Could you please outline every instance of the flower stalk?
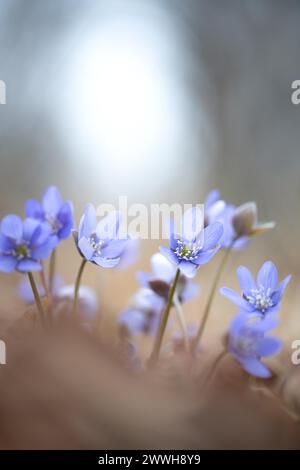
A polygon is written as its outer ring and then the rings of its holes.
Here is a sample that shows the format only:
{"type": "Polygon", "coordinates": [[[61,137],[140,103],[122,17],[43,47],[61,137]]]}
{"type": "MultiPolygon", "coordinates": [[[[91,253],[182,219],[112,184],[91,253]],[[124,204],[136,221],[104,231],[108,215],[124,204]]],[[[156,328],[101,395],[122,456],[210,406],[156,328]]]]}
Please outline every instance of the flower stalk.
{"type": "Polygon", "coordinates": [[[44,323],[45,319],[45,316],[39,293],[37,287],[32,273],[28,271],[28,275],[30,283],[35,300],[38,311],[42,322],[44,323]]]}
{"type": "Polygon", "coordinates": [[[157,361],[159,357],[161,347],[163,338],[167,324],[169,316],[170,310],[173,304],[173,300],[180,274],[180,270],[177,269],[175,277],[170,290],[166,307],[163,313],[160,325],[155,341],[152,353],[149,359],[148,363],[150,366],[154,365],[157,361]]]}
{"type": "Polygon", "coordinates": [[[193,351],[195,352],[198,345],[202,337],[209,315],[216,291],[223,272],[227,263],[233,244],[233,242],[230,247],[225,250],[224,254],[216,274],[207,302],[205,307],[203,316],[196,336],[193,343],[193,351]]]}
{"type": "Polygon", "coordinates": [[[79,291],[81,280],[85,265],[86,265],[87,261],[86,259],[83,259],[80,265],[78,273],[76,279],[74,290],[74,294],[73,313],[74,317],[76,316],[77,310],[78,299],[79,291]]]}
{"type": "Polygon", "coordinates": [[[47,285],[45,273],[44,266],[42,266],[42,269],[39,274],[40,274],[40,281],[42,286],[44,290],[46,295],[48,296],[49,292],[48,286],[47,285]]]}
{"type": "Polygon", "coordinates": [[[190,352],[190,345],[187,331],[187,327],[184,315],[180,301],[179,301],[177,293],[175,292],[173,299],[173,303],[176,311],[182,333],[183,340],[186,351],[190,352]]]}
{"type": "Polygon", "coordinates": [[[50,294],[52,297],[53,289],[53,285],[55,273],[56,261],[56,250],[54,249],[51,254],[49,265],[49,288],[50,294]]]}

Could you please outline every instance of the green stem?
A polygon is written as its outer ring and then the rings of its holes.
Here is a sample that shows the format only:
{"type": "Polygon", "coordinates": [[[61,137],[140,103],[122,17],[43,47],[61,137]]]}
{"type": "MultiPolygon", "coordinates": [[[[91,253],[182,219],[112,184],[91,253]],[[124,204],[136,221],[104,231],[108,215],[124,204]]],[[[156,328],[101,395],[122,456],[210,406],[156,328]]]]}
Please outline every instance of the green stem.
{"type": "Polygon", "coordinates": [[[226,265],[232,248],[233,243],[229,248],[225,251],[217,272],[205,307],[203,316],[195,339],[193,343],[193,351],[195,351],[199,342],[202,337],[208,318],[214,297],[220,280],[222,274],[226,265]]]}
{"type": "Polygon", "coordinates": [[[170,310],[173,304],[173,299],[178,281],[180,275],[180,271],[178,268],[171,288],[169,292],[169,295],[166,307],[163,313],[159,329],[157,335],[155,339],[153,350],[148,362],[150,366],[155,364],[158,360],[161,347],[164,334],[167,324],[170,310]]]}
{"type": "Polygon", "coordinates": [[[86,259],[83,259],[80,265],[78,273],[76,279],[74,291],[74,298],[73,311],[73,315],[76,316],[78,300],[78,297],[81,280],[85,265],[86,265],[86,259]]]}
{"type": "Polygon", "coordinates": [[[28,275],[30,283],[32,289],[36,304],[41,320],[44,324],[45,318],[45,316],[41,301],[40,297],[34,278],[32,273],[28,271],[28,275]]]}
{"type": "Polygon", "coordinates": [[[55,248],[52,252],[50,259],[49,268],[49,288],[50,294],[52,297],[53,289],[53,285],[55,272],[56,260],[56,252],[55,248]]]}

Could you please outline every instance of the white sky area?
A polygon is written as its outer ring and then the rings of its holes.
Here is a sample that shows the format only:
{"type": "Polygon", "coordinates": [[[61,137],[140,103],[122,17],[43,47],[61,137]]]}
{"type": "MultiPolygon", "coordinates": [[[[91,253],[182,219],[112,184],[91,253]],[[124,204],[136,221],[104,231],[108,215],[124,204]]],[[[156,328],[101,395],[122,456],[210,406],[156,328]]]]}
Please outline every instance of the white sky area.
{"type": "MultiPolygon", "coordinates": [[[[67,85],[63,93],[62,127],[65,132],[73,164],[81,171],[85,168],[94,182],[100,184],[108,198],[120,193],[134,197],[151,198],[168,184],[178,172],[184,179],[192,176],[193,168],[188,162],[189,153],[194,151],[193,146],[199,146],[199,134],[196,144],[191,137],[191,125],[195,115],[189,114],[189,108],[180,74],[180,64],[178,64],[178,50],[180,43],[174,27],[158,10],[152,14],[134,16],[127,12],[115,12],[107,17],[93,30],[78,31],[78,46],[72,47],[68,59],[65,81],[67,85]]],[[[203,119],[201,112],[197,113],[197,118],[203,119]]]]}

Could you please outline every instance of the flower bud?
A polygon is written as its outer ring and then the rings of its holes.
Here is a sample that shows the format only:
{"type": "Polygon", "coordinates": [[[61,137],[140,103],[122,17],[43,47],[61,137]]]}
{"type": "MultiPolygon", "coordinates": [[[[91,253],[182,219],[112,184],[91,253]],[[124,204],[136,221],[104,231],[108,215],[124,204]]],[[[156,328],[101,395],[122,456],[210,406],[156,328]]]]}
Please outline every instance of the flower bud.
{"type": "Polygon", "coordinates": [[[238,237],[251,235],[254,227],[256,227],[257,223],[257,207],[255,202],[249,202],[242,205],[237,208],[232,220],[233,226],[238,237]]]}

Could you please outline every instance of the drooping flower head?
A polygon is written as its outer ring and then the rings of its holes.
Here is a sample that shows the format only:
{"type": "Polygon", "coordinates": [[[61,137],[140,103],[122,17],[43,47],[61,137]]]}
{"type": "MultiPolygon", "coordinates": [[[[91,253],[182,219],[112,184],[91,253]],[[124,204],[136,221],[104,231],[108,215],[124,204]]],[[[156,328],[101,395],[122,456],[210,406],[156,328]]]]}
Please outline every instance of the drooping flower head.
{"type": "MultiPolygon", "coordinates": [[[[176,269],[175,265],[171,263],[160,253],[156,253],[151,258],[152,273],[137,272],[137,277],[142,287],[149,288],[153,290],[158,295],[167,300],[169,293],[170,287],[174,279],[176,273],[176,269]]],[[[181,273],[177,284],[176,291],[179,302],[184,303],[198,295],[199,291],[199,285],[193,282],[181,273]]]]}
{"type": "Polygon", "coordinates": [[[257,207],[255,202],[249,202],[238,207],[227,203],[221,199],[221,195],[219,190],[215,189],[209,193],[205,201],[205,225],[218,221],[222,223],[224,231],[220,243],[224,249],[232,248],[237,250],[243,248],[247,243],[250,237],[271,230],[275,226],[274,222],[258,223],[257,214],[257,207]]]}
{"type": "Polygon", "coordinates": [[[1,221],[0,234],[0,271],[9,273],[15,270],[22,272],[40,271],[42,268],[40,260],[47,259],[50,255],[54,245],[51,235],[51,230],[48,224],[39,221],[31,218],[27,218],[23,221],[18,215],[8,215],[1,221]]]}
{"type": "Polygon", "coordinates": [[[223,228],[221,223],[217,222],[209,225],[203,229],[202,224],[202,219],[199,215],[197,207],[193,207],[185,212],[183,217],[181,229],[181,234],[179,235],[174,232],[174,224],[172,221],[170,228],[170,247],[162,246],[160,248],[161,253],[187,277],[194,277],[199,266],[208,263],[215,254],[220,249],[219,241],[223,232],[223,228]]]}
{"type": "Polygon", "coordinates": [[[155,293],[151,289],[141,288],[132,298],[127,309],[121,312],[118,318],[118,322],[121,327],[125,327],[130,334],[145,333],[151,335],[155,334],[159,326],[161,314],[163,310],[165,303],[164,299],[155,293]]]}
{"type": "Polygon", "coordinates": [[[80,221],[78,232],[76,231],[73,232],[76,245],[81,256],[87,260],[100,266],[107,268],[112,268],[116,266],[120,263],[121,257],[129,239],[128,235],[121,234],[120,231],[121,218],[119,213],[115,211],[111,212],[97,223],[96,210],[92,204],[88,204],[80,221]]]}
{"type": "Polygon", "coordinates": [[[233,226],[236,233],[238,237],[248,236],[252,236],[264,233],[274,228],[276,223],[272,222],[266,222],[262,223],[258,222],[257,207],[256,202],[248,202],[238,207],[237,207],[232,219],[233,226]]]}
{"type": "Polygon", "coordinates": [[[276,266],[271,261],[267,261],[261,267],[257,275],[256,282],[253,278],[251,273],[246,267],[240,266],[237,271],[239,281],[242,294],[240,295],[230,288],[225,287],[220,290],[221,294],[227,298],[241,309],[249,313],[256,313],[262,315],[276,313],[279,309],[281,300],[286,287],[292,276],[288,276],[278,285],[278,274],[276,266]]]}
{"type": "Polygon", "coordinates": [[[275,328],[279,324],[272,314],[262,318],[256,315],[249,315],[244,312],[239,312],[232,322],[229,329],[228,342],[228,350],[248,373],[257,377],[264,378],[269,378],[272,374],[266,365],[261,362],[261,358],[273,356],[280,351],[282,343],[278,338],[266,335],[269,331],[275,328]]]}
{"type": "Polygon", "coordinates": [[[31,199],[26,202],[25,209],[26,216],[30,217],[49,224],[53,237],[57,244],[62,240],[68,238],[73,227],[73,204],[69,201],[63,201],[61,194],[55,186],[51,186],[44,192],[41,203],[35,199],[31,199]]]}

